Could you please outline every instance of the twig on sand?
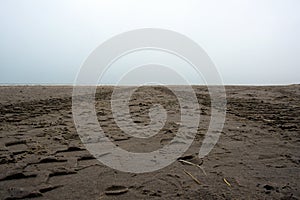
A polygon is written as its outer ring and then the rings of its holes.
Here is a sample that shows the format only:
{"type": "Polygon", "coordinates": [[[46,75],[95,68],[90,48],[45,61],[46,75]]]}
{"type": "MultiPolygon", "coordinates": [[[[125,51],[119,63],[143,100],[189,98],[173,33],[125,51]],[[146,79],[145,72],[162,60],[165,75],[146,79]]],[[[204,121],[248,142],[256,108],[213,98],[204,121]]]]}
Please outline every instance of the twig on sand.
{"type": "Polygon", "coordinates": [[[231,186],[231,185],[224,177],[223,180],[230,188],[231,186]]]}
{"type": "Polygon", "coordinates": [[[193,179],[196,183],[200,185],[201,184],[200,181],[189,172],[187,172],[184,168],[184,172],[193,179]]]}
{"type": "Polygon", "coordinates": [[[183,163],[195,166],[196,164],[193,163],[185,160],[180,159],[177,161],[182,162],[183,162],[183,163]]]}
{"type": "Polygon", "coordinates": [[[198,165],[196,166],[201,169],[205,176],[207,176],[206,172],[205,172],[204,168],[198,165]]]}
{"type": "Polygon", "coordinates": [[[178,161],[186,164],[198,167],[200,169],[201,169],[205,176],[207,176],[206,172],[205,172],[204,168],[199,165],[196,164],[185,160],[179,159],[178,161]]]}

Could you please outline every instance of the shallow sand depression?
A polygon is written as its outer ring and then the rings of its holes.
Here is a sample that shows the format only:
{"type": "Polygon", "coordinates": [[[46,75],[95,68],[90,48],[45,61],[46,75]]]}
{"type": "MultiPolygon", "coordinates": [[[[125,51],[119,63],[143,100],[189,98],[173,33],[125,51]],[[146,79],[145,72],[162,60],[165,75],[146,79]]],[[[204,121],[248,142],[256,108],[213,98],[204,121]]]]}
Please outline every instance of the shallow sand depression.
{"type": "MultiPolygon", "coordinates": [[[[72,113],[72,87],[62,86],[0,86],[0,199],[26,199],[30,198],[41,199],[300,199],[300,153],[300,85],[285,86],[226,86],[227,104],[225,124],[218,142],[210,153],[202,159],[198,159],[198,153],[209,125],[211,111],[210,97],[206,88],[199,86],[193,86],[200,106],[200,122],[194,141],[186,153],[170,165],[157,171],[139,174],[118,171],[104,165],[88,152],[77,134],[72,113]]],[[[149,109],[156,104],[162,105],[167,112],[166,122],[157,134],[146,139],[134,137],[125,133],[116,125],[111,109],[111,95],[114,87],[104,86],[98,88],[95,97],[95,105],[98,121],[109,140],[119,147],[131,152],[151,152],[163,147],[171,142],[178,130],[180,122],[180,107],[176,98],[170,90],[161,86],[145,86],[138,89],[133,95],[129,103],[129,108],[132,120],[141,126],[149,125],[149,109]]],[[[122,90],[127,91],[125,86],[122,90]]]]}

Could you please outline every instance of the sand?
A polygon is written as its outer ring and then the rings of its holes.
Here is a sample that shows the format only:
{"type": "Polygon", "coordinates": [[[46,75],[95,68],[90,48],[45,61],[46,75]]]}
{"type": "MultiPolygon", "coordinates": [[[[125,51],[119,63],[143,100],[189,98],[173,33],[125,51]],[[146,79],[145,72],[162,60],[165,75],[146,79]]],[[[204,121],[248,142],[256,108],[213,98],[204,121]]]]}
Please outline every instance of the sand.
{"type": "MultiPolygon", "coordinates": [[[[71,107],[72,103],[72,88],[65,86],[0,86],[0,199],[166,199],[300,199],[300,189],[300,85],[290,85],[288,86],[227,86],[227,113],[224,128],[217,144],[207,157],[199,159],[197,154],[207,130],[210,117],[210,104],[208,92],[205,87],[194,86],[201,108],[201,122],[194,142],[181,159],[162,169],[150,173],[138,174],[117,171],[106,166],[93,157],[85,148],[78,136],[74,125],[71,107]]],[[[166,88],[148,86],[138,90],[130,102],[130,112],[136,122],[145,125],[149,123],[148,110],[151,105],[157,103],[164,105],[169,112],[167,123],[158,134],[148,139],[138,139],[124,134],[114,122],[110,108],[110,97],[113,87],[99,87],[96,96],[97,119],[113,143],[126,150],[136,152],[149,152],[160,148],[169,143],[176,134],[180,117],[178,104],[173,94],[166,88]]]]}

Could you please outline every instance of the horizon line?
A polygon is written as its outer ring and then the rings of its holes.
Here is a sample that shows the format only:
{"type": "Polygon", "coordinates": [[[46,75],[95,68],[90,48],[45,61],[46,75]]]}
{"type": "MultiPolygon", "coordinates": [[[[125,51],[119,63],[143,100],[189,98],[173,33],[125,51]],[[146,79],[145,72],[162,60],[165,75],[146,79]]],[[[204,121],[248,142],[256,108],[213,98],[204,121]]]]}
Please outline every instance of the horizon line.
{"type": "MultiPolygon", "coordinates": [[[[164,85],[154,84],[141,85],[131,84],[125,85],[107,84],[88,85],[82,85],[66,84],[62,84],[50,83],[52,84],[46,83],[4,83],[0,83],[0,87],[5,86],[51,86],[49,87],[58,86],[66,86],[70,87],[81,86],[105,86],[116,87],[114,86],[123,87],[142,86],[164,86],[164,85]]],[[[264,84],[223,84],[224,87],[225,86],[287,86],[300,85],[300,83],[296,83],[278,84],[271,84],[268,83],[264,84]]],[[[188,85],[184,85],[168,84],[164,84],[168,86],[190,86],[188,85]]],[[[204,84],[189,84],[192,86],[209,86],[205,84],[204,84]]],[[[222,86],[222,85],[218,84],[220,85],[209,85],[210,86],[222,86]]]]}

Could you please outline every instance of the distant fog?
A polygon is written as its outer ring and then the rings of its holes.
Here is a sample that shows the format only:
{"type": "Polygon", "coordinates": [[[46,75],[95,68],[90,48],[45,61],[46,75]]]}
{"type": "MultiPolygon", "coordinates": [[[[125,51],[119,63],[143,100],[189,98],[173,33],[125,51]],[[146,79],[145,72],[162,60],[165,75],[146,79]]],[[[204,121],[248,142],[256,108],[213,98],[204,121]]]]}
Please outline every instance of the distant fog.
{"type": "MultiPolygon", "coordinates": [[[[2,0],[0,4],[0,84],[73,84],[81,65],[90,53],[100,44],[113,36],[130,30],[142,28],[161,28],[175,31],[187,36],[199,44],[207,53],[215,64],[225,84],[289,84],[300,83],[300,1],[296,0],[221,0],[201,1],[151,0],[153,1],[129,0],[118,1],[114,0],[46,0],[42,1],[34,0],[2,0]]],[[[100,83],[107,84],[114,84],[118,82],[123,73],[131,69],[137,63],[149,62],[159,57],[157,53],[141,52],[118,61],[105,75],[100,83]]],[[[196,76],[191,67],[181,61],[166,55],[161,55],[161,59],[169,63],[170,67],[176,69],[193,84],[201,84],[206,82],[200,77],[196,76]]],[[[132,80],[136,79],[143,79],[149,75],[145,72],[144,76],[132,76],[132,80]]],[[[166,79],[172,83],[172,75],[166,79]]]]}

